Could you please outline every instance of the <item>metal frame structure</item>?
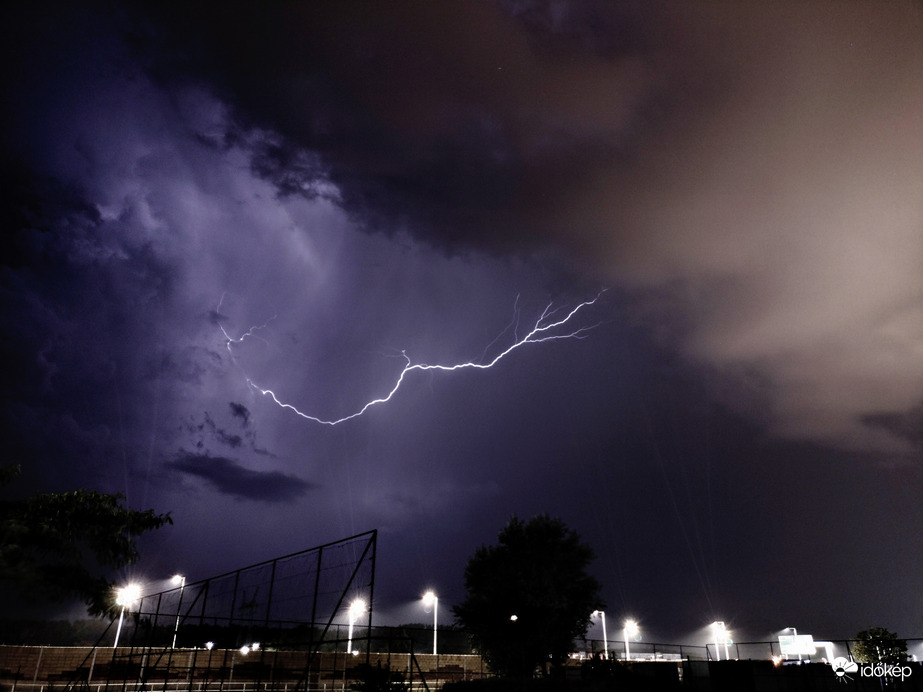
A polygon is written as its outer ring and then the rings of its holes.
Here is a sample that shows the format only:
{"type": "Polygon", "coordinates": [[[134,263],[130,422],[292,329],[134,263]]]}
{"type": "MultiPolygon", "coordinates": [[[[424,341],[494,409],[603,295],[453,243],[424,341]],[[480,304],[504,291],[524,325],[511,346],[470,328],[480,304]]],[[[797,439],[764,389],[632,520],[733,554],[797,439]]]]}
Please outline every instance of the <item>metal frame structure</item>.
{"type": "Polygon", "coordinates": [[[369,636],[372,626],[377,530],[371,531],[212,577],[141,597],[125,616],[129,635],[118,648],[102,646],[102,642],[112,639],[106,631],[66,689],[93,687],[108,690],[240,690],[242,682],[252,689],[297,691],[317,688],[311,681],[346,675],[347,669],[360,663],[355,655],[364,647],[364,664],[369,665],[369,636]],[[347,660],[345,644],[335,620],[343,617],[352,599],[360,597],[367,603],[364,636],[355,636],[354,655],[347,660]]]}

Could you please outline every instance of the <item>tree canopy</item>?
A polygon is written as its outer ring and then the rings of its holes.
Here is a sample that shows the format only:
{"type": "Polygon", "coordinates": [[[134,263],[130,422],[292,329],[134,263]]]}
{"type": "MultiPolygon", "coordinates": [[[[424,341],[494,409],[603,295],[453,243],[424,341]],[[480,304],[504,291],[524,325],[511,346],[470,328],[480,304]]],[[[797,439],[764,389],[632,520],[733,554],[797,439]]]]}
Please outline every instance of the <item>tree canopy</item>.
{"type": "Polygon", "coordinates": [[[468,631],[474,645],[495,673],[515,677],[528,677],[539,666],[545,674],[549,661],[553,666],[562,663],[572,648],[574,640],[585,635],[593,611],[603,608],[598,581],[586,572],[594,557],[593,550],[560,520],[542,514],[524,522],[514,516],[498,536],[498,545],[479,547],[469,560],[465,572],[465,599],[453,609],[459,624],[468,631]]]}
{"type": "MultiPolygon", "coordinates": [[[[137,511],[122,507],[123,494],[103,494],[89,489],[61,493],[36,493],[24,499],[0,501],[0,579],[33,600],[58,601],[71,597],[83,598],[90,614],[102,615],[112,607],[113,584],[104,576],[107,571],[135,562],[139,556],[134,539],[144,533],[172,523],[169,514],[156,514],[153,510],[137,511]]],[[[19,474],[16,467],[5,467],[0,474],[0,483],[5,484],[19,474]]]]}
{"type": "Polygon", "coordinates": [[[853,658],[861,663],[886,663],[895,665],[907,662],[907,645],[906,640],[899,639],[896,633],[891,632],[885,628],[879,627],[872,627],[857,633],[852,649],[853,658]]]}

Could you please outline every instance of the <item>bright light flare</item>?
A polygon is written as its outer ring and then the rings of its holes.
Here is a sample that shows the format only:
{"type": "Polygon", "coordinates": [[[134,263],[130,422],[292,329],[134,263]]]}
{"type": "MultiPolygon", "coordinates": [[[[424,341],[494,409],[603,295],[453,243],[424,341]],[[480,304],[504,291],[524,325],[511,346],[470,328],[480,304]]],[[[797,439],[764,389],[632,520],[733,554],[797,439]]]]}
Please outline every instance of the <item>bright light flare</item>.
{"type": "Polygon", "coordinates": [[[729,660],[729,646],[731,643],[730,632],[723,621],[715,621],[710,626],[713,631],[716,654],[716,659],[721,661],[719,645],[723,643],[725,651],[725,660],[729,660]]]}
{"type": "MultiPolygon", "coordinates": [[[[593,299],[580,303],[559,317],[562,312],[562,308],[555,308],[549,303],[527,333],[523,337],[514,338],[514,342],[487,362],[471,361],[449,365],[414,363],[404,350],[402,355],[406,362],[387,394],[369,401],[352,413],[336,419],[317,416],[306,413],[289,403],[282,401],[274,391],[261,387],[245,374],[247,384],[264,396],[268,396],[280,407],[291,411],[302,418],[323,425],[333,426],[361,416],[374,406],[386,403],[397,393],[409,373],[416,371],[433,371],[450,372],[465,369],[486,370],[494,366],[509,354],[526,345],[569,339],[584,339],[589,331],[597,327],[599,323],[581,327],[568,328],[569,323],[584,309],[595,304],[606,290],[604,289],[593,299]]],[[[222,325],[218,322],[233,362],[238,363],[233,355],[232,346],[254,336],[257,331],[265,328],[270,323],[251,328],[238,338],[231,337],[222,325]]],[[[518,313],[513,324],[518,323],[518,313]]],[[[220,301],[216,313],[220,311],[220,301]]]]}
{"type": "Polygon", "coordinates": [[[364,600],[360,599],[355,599],[350,605],[348,612],[349,618],[353,621],[357,620],[366,610],[366,604],[364,600]]]}
{"type": "Polygon", "coordinates": [[[422,599],[424,606],[428,608],[433,607],[433,656],[437,655],[438,651],[437,644],[438,618],[438,598],[433,590],[429,590],[424,595],[422,599]]]}
{"type": "Polygon", "coordinates": [[[140,598],[141,594],[141,587],[136,584],[129,584],[119,589],[116,593],[116,604],[123,607],[129,606],[140,598]]]}
{"type": "Polygon", "coordinates": [[[347,647],[347,654],[351,654],[354,653],[352,648],[353,630],[354,624],[358,619],[366,610],[366,604],[364,600],[357,598],[350,605],[348,611],[349,621],[347,647]]]}
{"type": "Polygon", "coordinates": [[[623,637],[625,649],[625,657],[626,661],[630,661],[630,648],[629,641],[638,635],[639,629],[636,621],[632,619],[627,619],[623,625],[623,637]]]}

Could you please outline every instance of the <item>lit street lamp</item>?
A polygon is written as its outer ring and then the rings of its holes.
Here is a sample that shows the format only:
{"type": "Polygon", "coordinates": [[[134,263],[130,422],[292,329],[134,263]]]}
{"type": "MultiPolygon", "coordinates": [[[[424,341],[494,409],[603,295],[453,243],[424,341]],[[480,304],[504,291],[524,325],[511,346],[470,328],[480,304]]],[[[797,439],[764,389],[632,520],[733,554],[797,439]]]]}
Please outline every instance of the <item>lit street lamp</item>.
{"type": "Polygon", "coordinates": [[[637,623],[631,619],[627,619],[624,624],[623,634],[625,646],[625,655],[626,661],[630,661],[630,657],[629,640],[633,637],[637,637],[639,630],[637,623]]]}
{"type": "Polygon", "coordinates": [[[172,644],[172,648],[175,649],[176,645],[180,620],[182,602],[186,578],[182,575],[178,574],[172,578],[172,583],[180,585],[180,589],[174,633],[172,644]]]}
{"type": "Polygon", "coordinates": [[[347,653],[349,654],[353,653],[352,646],[353,626],[357,619],[365,612],[366,604],[362,599],[355,599],[351,604],[348,611],[349,623],[347,653]]]}
{"type": "MultiPolygon", "coordinates": [[[[787,630],[791,630],[795,638],[795,643],[798,647],[797,640],[798,634],[796,628],[792,627],[787,627],[783,631],[787,630]]],[[[802,655],[800,649],[800,645],[798,648],[798,658],[800,662],[802,659],[802,655]]]]}
{"type": "Polygon", "coordinates": [[[422,599],[425,607],[432,607],[433,609],[434,626],[433,643],[433,655],[437,656],[437,624],[438,602],[438,598],[432,590],[425,593],[422,599]]]}
{"type": "Polygon", "coordinates": [[[141,590],[139,586],[135,584],[130,584],[117,591],[116,604],[121,606],[120,616],[113,648],[117,648],[124,617],[125,608],[130,605],[140,597],[141,590]]]}
{"type": "Polygon", "coordinates": [[[604,649],[603,656],[604,660],[608,660],[608,645],[607,638],[606,625],[605,612],[598,610],[594,610],[591,616],[599,616],[601,620],[603,633],[604,645],[604,649]]]}
{"type": "Polygon", "coordinates": [[[716,660],[721,660],[720,655],[719,642],[723,642],[725,651],[725,660],[729,660],[729,648],[730,632],[723,621],[717,621],[710,624],[714,634],[714,639],[716,654],[716,660]]]}

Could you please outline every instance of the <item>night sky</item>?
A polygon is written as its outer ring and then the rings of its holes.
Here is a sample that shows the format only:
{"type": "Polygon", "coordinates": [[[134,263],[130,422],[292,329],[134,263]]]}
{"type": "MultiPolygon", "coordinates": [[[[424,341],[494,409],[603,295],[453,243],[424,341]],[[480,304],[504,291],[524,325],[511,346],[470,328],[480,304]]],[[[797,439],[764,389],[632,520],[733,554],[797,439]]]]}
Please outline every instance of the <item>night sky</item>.
{"type": "Polygon", "coordinates": [[[491,543],[510,516],[557,515],[593,547],[611,623],[634,616],[648,641],[690,641],[712,620],[725,620],[738,641],[765,640],[786,626],[828,640],[880,625],[907,637],[923,636],[923,14],[919,2],[624,3],[511,2],[186,4],[166,10],[153,5],[20,3],[3,12],[3,207],[2,326],[4,455],[24,465],[15,493],[88,487],[125,494],[130,507],[171,513],[175,523],[142,541],[143,561],[121,574],[156,586],[177,571],[192,581],[376,528],[379,532],[375,619],[384,624],[428,621],[418,599],[428,587],[438,591],[442,618],[463,595],[463,566],[478,544],[491,543]],[[406,364],[486,364],[525,336],[550,306],[552,322],[587,301],[546,343],[523,343],[487,369],[408,370],[391,399],[334,426],[316,422],[262,394],[321,420],[343,419],[392,391],[406,364]]]}

